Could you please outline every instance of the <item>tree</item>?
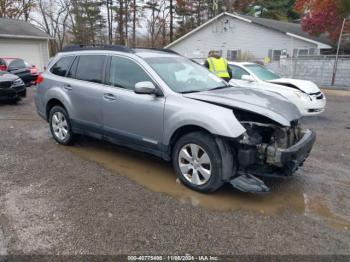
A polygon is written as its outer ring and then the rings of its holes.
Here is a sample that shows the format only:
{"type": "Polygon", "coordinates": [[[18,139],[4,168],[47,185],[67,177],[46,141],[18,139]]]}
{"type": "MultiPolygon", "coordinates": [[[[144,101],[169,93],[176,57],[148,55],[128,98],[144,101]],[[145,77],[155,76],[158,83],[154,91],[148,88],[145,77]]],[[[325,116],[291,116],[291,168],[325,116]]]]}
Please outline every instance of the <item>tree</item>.
{"type": "MultiPolygon", "coordinates": [[[[341,30],[343,20],[350,15],[350,0],[317,0],[319,1],[311,0],[297,0],[295,4],[295,9],[299,12],[303,14],[303,16],[301,21],[302,29],[312,35],[318,36],[324,33],[328,34],[335,42],[338,38],[341,30]]],[[[347,22],[346,27],[348,28],[350,27],[349,22],[347,22]]]]}
{"type": "Polygon", "coordinates": [[[30,12],[32,11],[35,6],[35,4],[33,0],[0,0],[0,17],[3,18],[19,19],[23,19],[28,22],[30,12]]]}
{"type": "Polygon", "coordinates": [[[111,44],[112,44],[113,40],[113,11],[111,7],[113,6],[113,0],[106,0],[105,2],[107,15],[107,19],[108,37],[108,43],[111,44]]]}
{"type": "Polygon", "coordinates": [[[151,47],[153,47],[165,45],[167,36],[167,22],[169,18],[170,12],[168,2],[169,1],[163,0],[160,1],[152,0],[146,2],[144,9],[150,11],[150,16],[149,14],[147,20],[147,24],[149,35],[149,42],[151,47]],[[160,39],[160,35],[162,38],[160,39]],[[158,41],[161,40],[161,42],[158,41]]]}
{"type": "Polygon", "coordinates": [[[70,5],[70,0],[37,0],[38,10],[41,15],[41,20],[32,19],[37,22],[42,29],[54,39],[50,41],[50,53],[53,54],[61,50],[66,39],[67,30],[70,5]]]}
{"type": "Polygon", "coordinates": [[[72,9],[69,13],[70,18],[71,22],[71,30],[74,37],[73,42],[80,44],[88,44],[101,43],[106,41],[102,38],[104,34],[103,31],[105,27],[105,20],[101,13],[101,7],[103,3],[101,1],[89,0],[71,0],[72,9]]]}
{"type": "Polygon", "coordinates": [[[174,15],[174,9],[173,0],[170,0],[169,3],[170,19],[170,42],[172,42],[174,37],[174,21],[173,23],[174,15]]]}
{"type": "Polygon", "coordinates": [[[294,6],[295,0],[256,0],[252,1],[243,1],[240,7],[249,14],[255,16],[264,18],[268,18],[278,20],[294,20],[299,18],[299,16],[294,10],[294,6]]]}

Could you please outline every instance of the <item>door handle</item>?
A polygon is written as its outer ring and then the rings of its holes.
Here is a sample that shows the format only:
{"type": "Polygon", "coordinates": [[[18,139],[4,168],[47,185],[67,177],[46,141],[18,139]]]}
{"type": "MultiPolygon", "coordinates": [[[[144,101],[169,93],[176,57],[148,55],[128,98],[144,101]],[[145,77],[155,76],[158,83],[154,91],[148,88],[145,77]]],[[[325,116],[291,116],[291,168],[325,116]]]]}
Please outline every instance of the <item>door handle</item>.
{"type": "Polygon", "coordinates": [[[64,84],[63,87],[64,89],[68,91],[72,90],[72,86],[68,84],[64,84]]]}
{"type": "Polygon", "coordinates": [[[106,93],[103,95],[104,99],[111,101],[117,100],[116,99],[116,97],[114,95],[109,93],[106,93]]]}

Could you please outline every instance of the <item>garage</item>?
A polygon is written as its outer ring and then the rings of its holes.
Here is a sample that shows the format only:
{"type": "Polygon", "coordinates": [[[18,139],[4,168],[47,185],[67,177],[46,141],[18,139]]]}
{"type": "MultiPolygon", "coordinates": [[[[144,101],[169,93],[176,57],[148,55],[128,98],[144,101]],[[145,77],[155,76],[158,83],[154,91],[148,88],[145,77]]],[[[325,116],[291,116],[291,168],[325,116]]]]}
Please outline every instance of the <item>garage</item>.
{"type": "Polygon", "coordinates": [[[0,57],[22,58],[30,63],[36,65],[42,71],[49,58],[48,41],[51,37],[44,32],[30,24],[24,21],[0,18],[0,57]]]}

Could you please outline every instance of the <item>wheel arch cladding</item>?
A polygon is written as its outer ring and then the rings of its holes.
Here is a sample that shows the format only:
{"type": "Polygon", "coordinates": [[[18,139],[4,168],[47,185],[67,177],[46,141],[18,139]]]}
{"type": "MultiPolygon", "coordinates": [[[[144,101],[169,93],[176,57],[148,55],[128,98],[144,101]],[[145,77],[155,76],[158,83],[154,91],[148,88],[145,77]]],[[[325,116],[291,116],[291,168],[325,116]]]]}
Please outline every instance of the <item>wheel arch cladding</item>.
{"type": "Polygon", "coordinates": [[[53,99],[50,99],[46,105],[46,117],[48,122],[49,120],[50,113],[51,109],[55,106],[59,106],[63,107],[66,111],[67,110],[65,106],[60,100],[56,98],[51,98],[53,99]]]}

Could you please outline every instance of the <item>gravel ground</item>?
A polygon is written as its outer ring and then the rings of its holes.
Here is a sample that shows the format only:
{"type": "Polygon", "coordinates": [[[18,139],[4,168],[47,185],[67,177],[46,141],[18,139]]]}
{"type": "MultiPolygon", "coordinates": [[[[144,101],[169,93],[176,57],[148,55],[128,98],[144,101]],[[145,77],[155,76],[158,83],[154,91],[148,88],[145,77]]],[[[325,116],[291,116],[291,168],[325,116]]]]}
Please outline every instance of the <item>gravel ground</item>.
{"type": "Polygon", "coordinates": [[[102,254],[106,255],[125,254],[244,254],[350,254],[350,95],[345,92],[340,95],[333,91],[328,94],[328,110],[321,116],[303,120],[304,125],[316,129],[318,136],[313,152],[298,175],[289,179],[267,182],[272,188],[272,193],[262,196],[243,194],[227,187],[214,194],[206,195],[195,193],[178,184],[169,164],[150,157],[86,138],[81,139],[79,143],[71,148],[58,145],[49,134],[47,124],[37,116],[33,101],[34,90],[30,87],[28,97],[17,105],[0,104],[0,254],[102,254]]]}

